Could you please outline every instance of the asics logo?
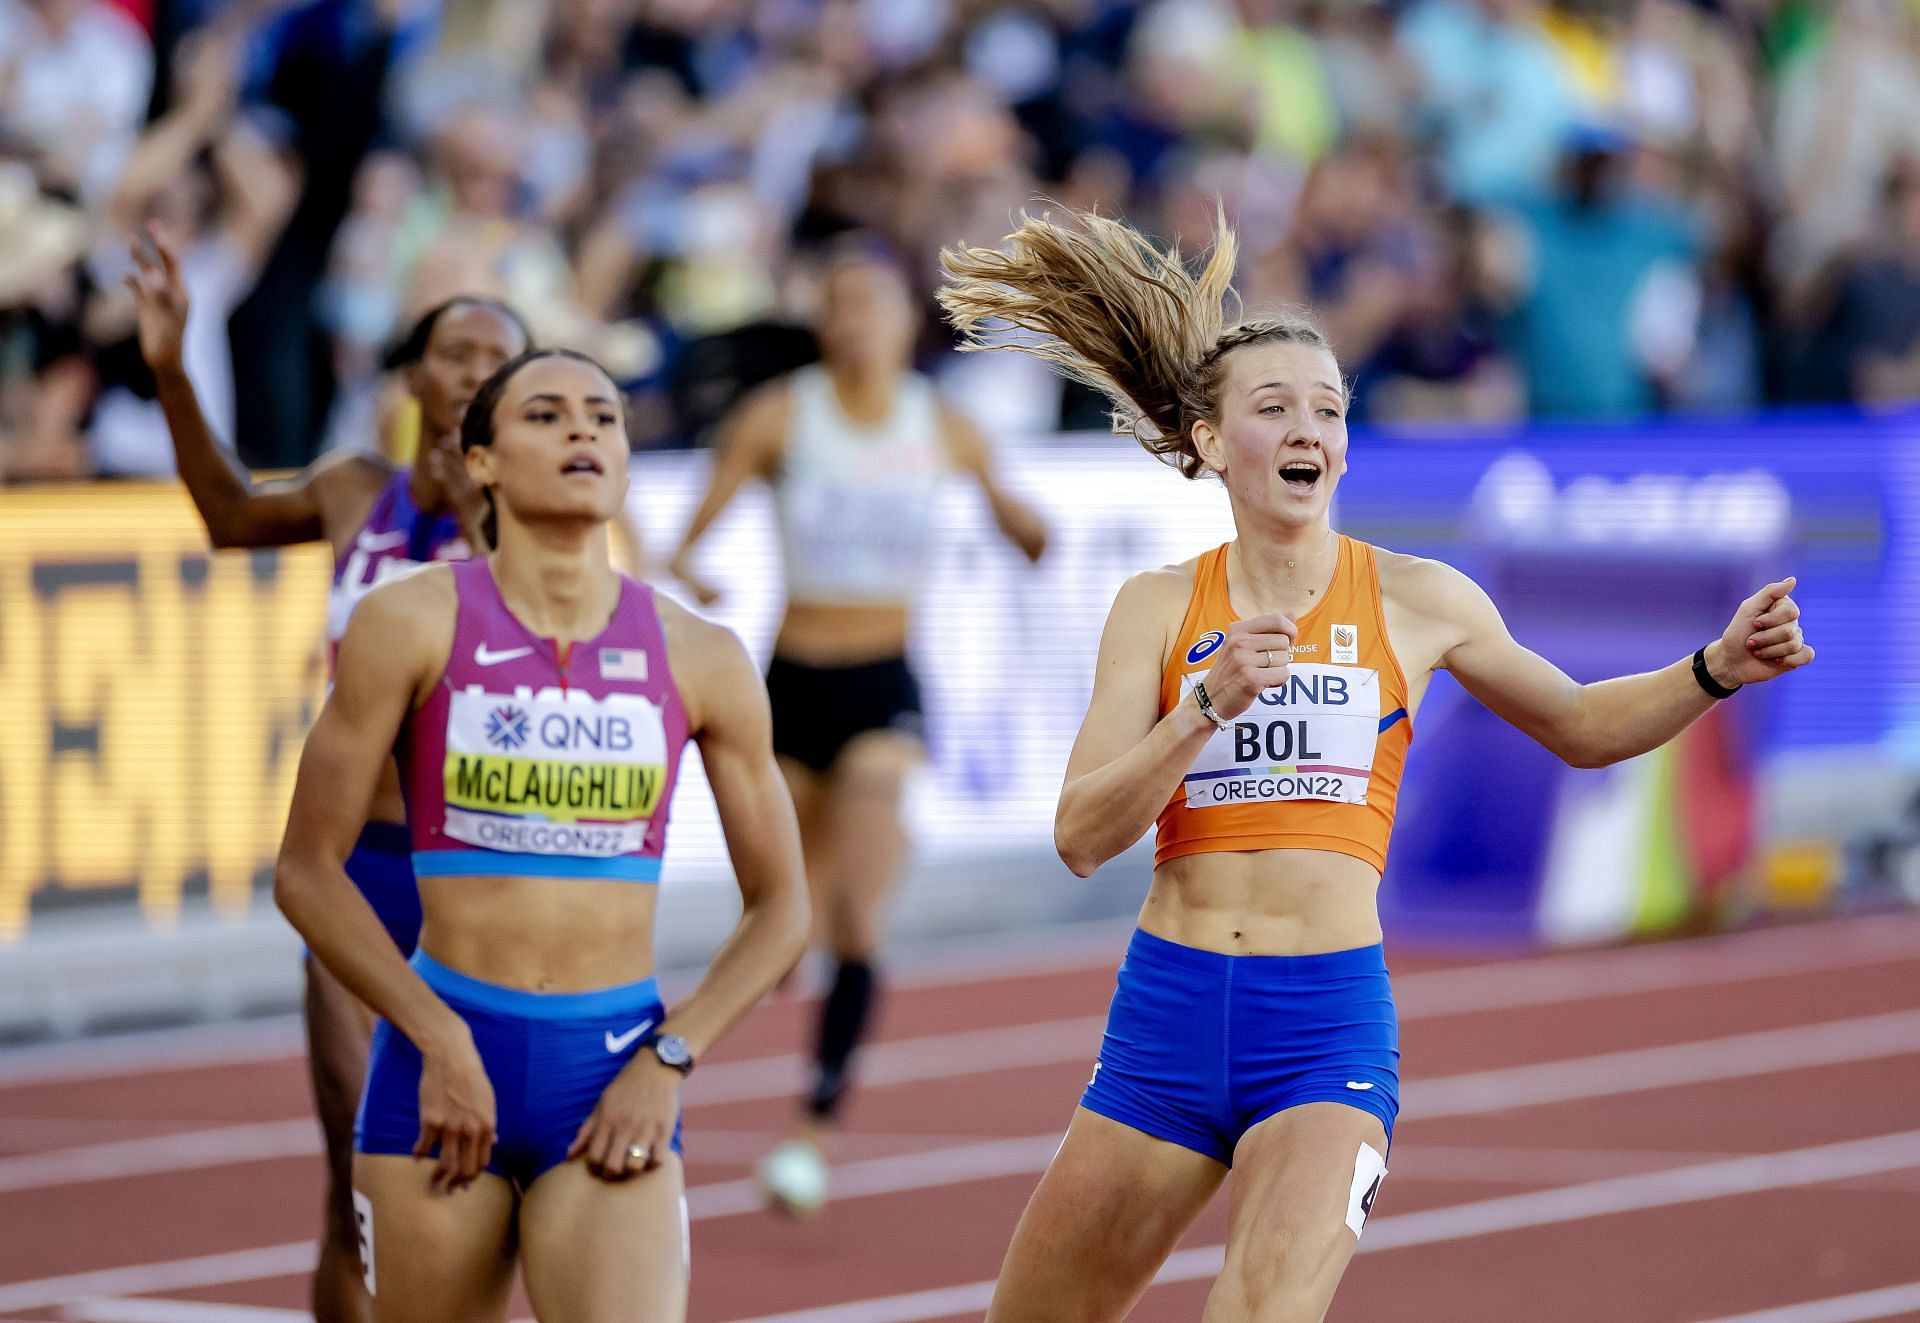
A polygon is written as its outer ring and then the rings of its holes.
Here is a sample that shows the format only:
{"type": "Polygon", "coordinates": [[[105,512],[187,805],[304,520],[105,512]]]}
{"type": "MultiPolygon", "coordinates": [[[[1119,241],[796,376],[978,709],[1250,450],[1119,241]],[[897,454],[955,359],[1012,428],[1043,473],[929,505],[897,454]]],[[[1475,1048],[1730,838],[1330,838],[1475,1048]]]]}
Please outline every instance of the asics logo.
{"type": "Polygon", "coordinates": [[[634,1043],[654,1023],[649,1019],[616,1036],[611,1030],[605,1032],[605,1046],[609,1053],[618,1054],[634,1043]]]}
{"type": "Polygon", "coordinates": [[[473,656],[474,663],[482,667],[488,667],[530,655],[533,651],[532,647],[526,646],[514,649],[495,651],[483,643],[476,647],[473,656]]]}

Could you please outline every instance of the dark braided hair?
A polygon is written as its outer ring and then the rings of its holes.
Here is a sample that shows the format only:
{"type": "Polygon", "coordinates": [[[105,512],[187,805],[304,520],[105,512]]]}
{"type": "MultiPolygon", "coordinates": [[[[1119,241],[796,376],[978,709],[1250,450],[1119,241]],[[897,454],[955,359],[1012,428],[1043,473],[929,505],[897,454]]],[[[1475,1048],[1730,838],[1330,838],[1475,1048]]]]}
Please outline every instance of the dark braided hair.
{"type": "Polygon", "coordinates": [[[471,295],[458,295],[434,306],[421,315],[402,339],[391,345],[382,357],[381,364],[383,370],[392,371],[418,363],[424,358],[433,332],[442,317],[457,308],[468,306],[485,308],[495,312],[519,329],[524,343],[531,347],[534,342],[531,331],[520,315],[504,302],[487,296],[471,295]]]}

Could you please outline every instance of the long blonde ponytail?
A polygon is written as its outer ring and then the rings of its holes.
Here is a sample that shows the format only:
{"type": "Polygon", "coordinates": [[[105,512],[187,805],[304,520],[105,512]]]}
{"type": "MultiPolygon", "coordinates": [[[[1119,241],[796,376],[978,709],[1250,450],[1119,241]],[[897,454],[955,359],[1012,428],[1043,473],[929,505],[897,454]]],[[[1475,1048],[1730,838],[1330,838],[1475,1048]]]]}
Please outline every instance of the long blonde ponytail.
{"type": "Polygon", "coordinates": [[[1243,346],[1275,339],[1332,350],[1324,334],[1306,317],[1274,318],[1228,325],[1227,316],[1237,255],[1237,238],[1221,216],[1207,261],[1195,277],[1175,247],[1164,249],[1120,221],[1088,213],[1071,213],[1071,226],[1025,213],[1002,249],[963,246],[941,252],[947,280],[937,297],[962,338],[962,350],[1009,349],[1036,356],[1107,396],[1114,408],[1114,428],[1192,479],[1205,469],[1191,437],[1195,421],[1216,419],[1226,353],[1243,346]]]}

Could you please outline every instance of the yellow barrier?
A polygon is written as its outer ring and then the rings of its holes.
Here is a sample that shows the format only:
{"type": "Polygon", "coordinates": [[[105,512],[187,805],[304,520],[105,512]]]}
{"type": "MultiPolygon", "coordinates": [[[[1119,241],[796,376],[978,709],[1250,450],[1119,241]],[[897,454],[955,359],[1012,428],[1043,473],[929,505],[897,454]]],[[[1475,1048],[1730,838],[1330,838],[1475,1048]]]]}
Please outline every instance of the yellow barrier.
{"type": "Polygon", "coordinates": [[[197,515],[178,486],[156,485],[0,491],[0,943],[22,937],[33,914],[75,902],[135,898],[150,923],[168,925],[189,890],[204,887],[218,910],[245,912],[277,849],[302,739],[322,692],[324,607],[332,562],[320,545],[282,553],[212,552],[197,515]]]}

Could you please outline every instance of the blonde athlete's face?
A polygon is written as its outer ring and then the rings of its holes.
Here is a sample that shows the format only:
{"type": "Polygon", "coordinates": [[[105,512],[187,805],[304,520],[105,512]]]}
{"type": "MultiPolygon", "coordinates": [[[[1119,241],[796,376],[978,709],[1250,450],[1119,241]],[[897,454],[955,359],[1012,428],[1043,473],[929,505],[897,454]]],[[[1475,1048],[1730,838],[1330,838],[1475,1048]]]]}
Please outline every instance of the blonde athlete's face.
{"type": "Polygon", "coordinates": [[[1208,465],[1221,475],[1238,509],[1268,513],[1291,526],[1309,525],[1325,518],[1339,477],[1345,472],[1348,441],[1346,425],[1347,399],[1336,359],[1325,350],[1295,343],[1269,342],[1231,351],[1215,424],[1202,423],[1195,426],[1195,442],[1208,465]]]}
{"type": "Polygon", "coordinates": [[[493,442],[467,452],[469,472],[477,484],[494,486],[497,501],[521,521],[572,520],[604,522],[616,515],[627,493],[629,449],[622,418],[619,391],[597,368],[574,359],[555,357],[535,360],[514,373],[495,409],[493,442]]]}

